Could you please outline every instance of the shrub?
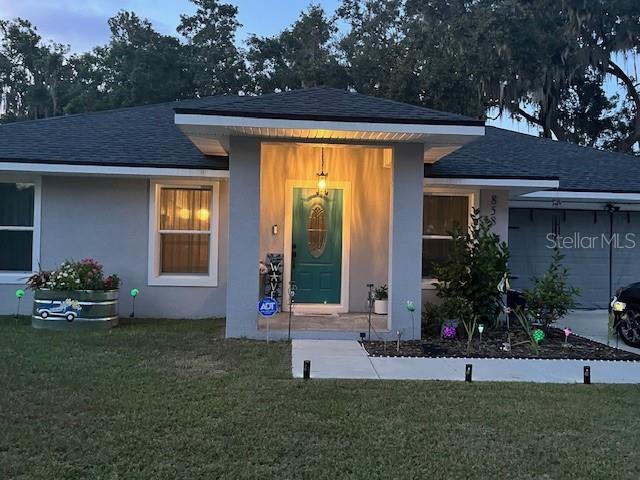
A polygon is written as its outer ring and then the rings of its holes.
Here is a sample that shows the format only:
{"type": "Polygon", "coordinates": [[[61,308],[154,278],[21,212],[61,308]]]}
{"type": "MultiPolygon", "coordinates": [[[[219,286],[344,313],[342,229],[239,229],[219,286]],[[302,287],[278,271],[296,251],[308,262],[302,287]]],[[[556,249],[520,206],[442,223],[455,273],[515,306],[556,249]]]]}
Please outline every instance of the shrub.
{"type": "Polygon", "coordinates": [[[78,262],[70,260],[64,261],[57,270],[51,271],[42,271],[38,272],[29,278],[27,282],[28,288],[35,289],[73,290],[110,290],[119,288],[120,284],[120,278],[116,275],[104,276],[102,265],[93,259],[85,259],[78,262]]]}
{"type": "Polygon", "coordinates": [[[542,323],[545,328],[567,314],[569,310],[575,307],[575,302],[576,298],[579,293],[578,289],[568,285],[568,270],[562,266],[562,261],[564,256],[557,248],[553,255],[552,260],[545,274],[541,277],[532,279],[534,284],[532,288],[524,290],[524,294],[527,301],[527,308],[536,320],[542,323]]]}
{"type": "Polygon", "coordinates": [[[462,230],[458,225],[452,233],[453,239],[448,258],[443,263],[436,265],[435,270],[437,281],[436,285],[437,295],[445,300],[450,299],[462,299],[470,306],[474,319],[479,323],[484,323],[496,325],[501,311],[501,295],[497,287],[507,269],[508,253],[507,245],[491,230],[495,222],[489,218],[480,216],[478,210],[474,209],[472,216],[472,224],[469,230],[462,230]]]}

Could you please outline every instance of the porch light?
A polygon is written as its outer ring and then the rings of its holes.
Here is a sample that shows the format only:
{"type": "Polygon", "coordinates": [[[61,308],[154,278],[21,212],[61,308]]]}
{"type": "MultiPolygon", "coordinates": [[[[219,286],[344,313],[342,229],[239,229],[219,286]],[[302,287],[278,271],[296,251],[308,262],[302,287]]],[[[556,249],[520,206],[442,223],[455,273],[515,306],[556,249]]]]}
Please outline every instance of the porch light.
{"type": "Polygon", "coordinates": [[[328,196],[328,183],[327,181],[328,173],[324,172],[324,150],[322,147],[321,152],[321,171],[316,174],[317,178],[317,196],[328,196]]]}

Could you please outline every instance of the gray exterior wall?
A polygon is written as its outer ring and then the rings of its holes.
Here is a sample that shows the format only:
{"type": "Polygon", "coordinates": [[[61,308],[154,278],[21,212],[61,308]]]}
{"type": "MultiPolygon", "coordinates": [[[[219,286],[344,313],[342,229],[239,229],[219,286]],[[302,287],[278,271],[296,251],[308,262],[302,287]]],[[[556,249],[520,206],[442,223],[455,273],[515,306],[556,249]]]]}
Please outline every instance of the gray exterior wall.
{"type": "Polygon", "coordinates": [[[257,337],[257,303],[259,299],[259,272],[258,268],[259,254],[260,194],[260,155],[261,145],[259,139],[231,137],[230,144],[229,216],[228,236],[230,240],[229,249],[226,333],[226,337],[257,337]]]}
{"type": "MultiPolygon", "coordinates": [[[[92,257],[103,263],[106,273],[117,273],[122,279],[120,310],[122,316],[129,315],[131,308],[131,299],[128,293],[132,287],[142,291],[136,301],[136,316],[141,317],[174,318],[196,318],[225,316],[227,241],[228,219],[227,182],[220,182],[219,254],[218,287],[206,287],[147,286],[149,227],[149,180],[136,178],[61,176],[44,176],[42,180],[41,265],[43,269],[53,269],[66,259],[79,260],[88,257],[92,257]]],[[[0,314],[14,313],[16,285],[0,285],[0,314]]],[[[31,306],[31,295],[24,299],[23,313],[29,313],[31,306]]]]}
{"type": "Polygon", "coordinates": [[[399,330],[405,339],[420,338],[420,327],[422,306],[421,301],[421,266],[424,176],[423,144],[401,144],[394,148],[390,239],[389,278],[389,320],[392,334],[399,330]],[[407,301],[413,302],[415,309],[413,316],[407,311],[407,301]]]}

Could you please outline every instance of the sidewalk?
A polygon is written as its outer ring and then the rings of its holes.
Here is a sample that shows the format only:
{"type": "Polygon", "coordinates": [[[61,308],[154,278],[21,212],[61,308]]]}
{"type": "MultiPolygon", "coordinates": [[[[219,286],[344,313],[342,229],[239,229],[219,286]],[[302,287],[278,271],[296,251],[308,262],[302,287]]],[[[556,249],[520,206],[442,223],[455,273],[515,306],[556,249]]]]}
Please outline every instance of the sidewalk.
{"type": "Polygon", "coordinates": [[[432,380],[465,381],[465,365],[469,363],[473,365],[473,381],[509,381],[555,383],[583,383],[583,366],[591,366],[591,378],[593,383],[640,383],[640,362],[612,361],[556,360],[506,359],[426,358],[369,357],[357,341],[339,340],[292,340],[292,373],[294,378],[302,378],[303,360],[311,360],[311,377],[318,379],[419,380],[432,380]]]}

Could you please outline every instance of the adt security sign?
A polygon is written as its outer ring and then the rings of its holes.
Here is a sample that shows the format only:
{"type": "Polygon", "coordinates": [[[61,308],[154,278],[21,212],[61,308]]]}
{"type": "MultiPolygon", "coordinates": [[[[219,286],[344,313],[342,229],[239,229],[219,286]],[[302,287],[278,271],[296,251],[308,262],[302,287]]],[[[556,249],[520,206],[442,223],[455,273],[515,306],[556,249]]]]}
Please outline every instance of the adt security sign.
{"type": "Polygon", "coordinates": [[[277,313],[279,309],[278,301],[270,297],[265,297],[259,301],[258,306],[258,313],[264,317],[271,317],[277,313]]]}

